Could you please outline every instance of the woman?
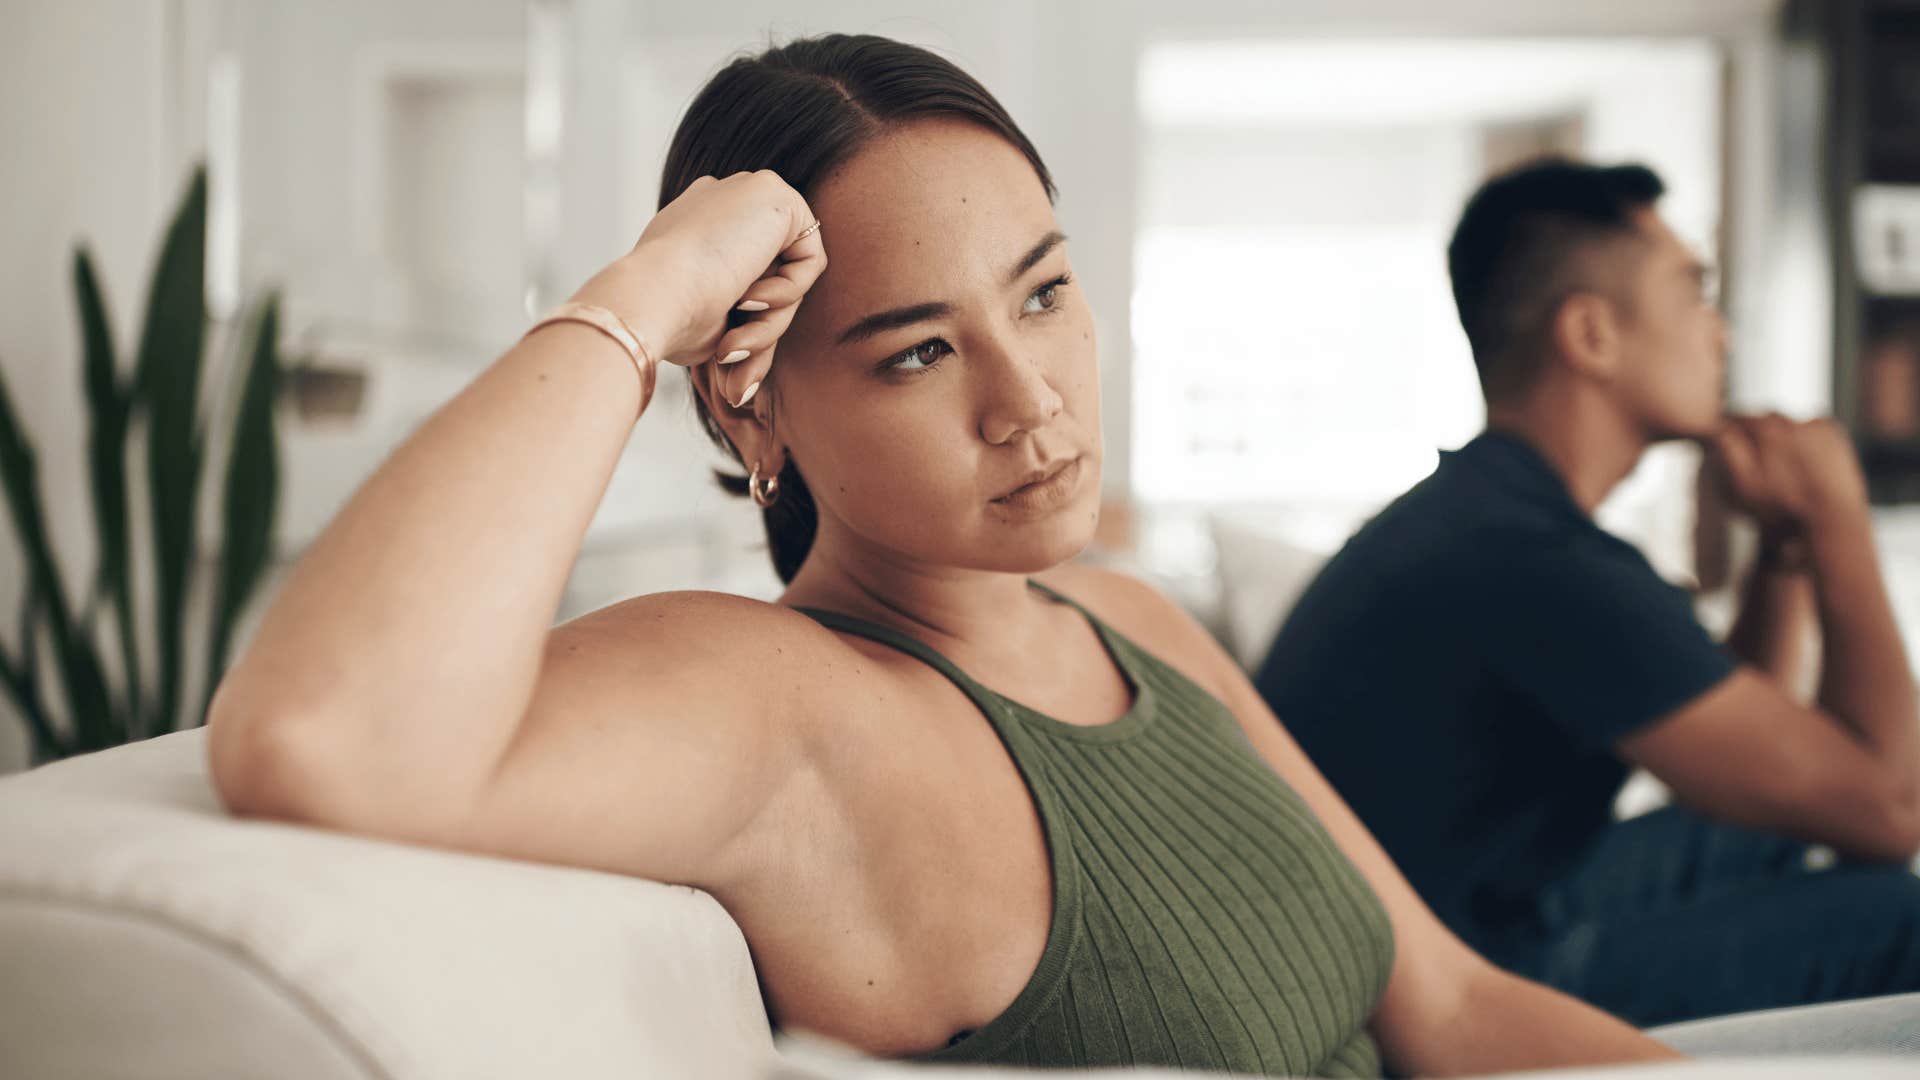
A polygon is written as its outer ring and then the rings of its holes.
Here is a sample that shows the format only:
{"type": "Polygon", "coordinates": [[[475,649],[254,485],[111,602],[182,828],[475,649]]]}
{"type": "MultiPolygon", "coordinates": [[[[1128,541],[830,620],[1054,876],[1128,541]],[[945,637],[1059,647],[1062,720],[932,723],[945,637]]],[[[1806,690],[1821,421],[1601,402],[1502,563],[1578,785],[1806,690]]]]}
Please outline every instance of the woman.
{"type": "Polygon", "coordinates": [[[565,318],[540,324],[414,434],[354,497],[300,563],[220,689],[211,715],[214,776],[231,808],[367,834],[684,883],[714,894],[745,931],[775,1020],[885,1055],[1034,1064],[1164,1064],[1273,1073],[1457,1072],[1672,1056],[1670,1051],[1602,1013],[1493,969],[1443,930],[1208,635],[1145,585],[1068,563],[1092,536],[1102,467],[1095,348],[1039,156],[989,93],[941,58],[882,38],[833,36],[796,42],[723,69],[692,104],[668,155],[660,210],[632,250],[581,287],[565,318]],[[549,629],[562,586],[658,362],[688,368],[709,430],[746,468],[787,591],[773,604],[702,592],[642,596],[549,629]]]}

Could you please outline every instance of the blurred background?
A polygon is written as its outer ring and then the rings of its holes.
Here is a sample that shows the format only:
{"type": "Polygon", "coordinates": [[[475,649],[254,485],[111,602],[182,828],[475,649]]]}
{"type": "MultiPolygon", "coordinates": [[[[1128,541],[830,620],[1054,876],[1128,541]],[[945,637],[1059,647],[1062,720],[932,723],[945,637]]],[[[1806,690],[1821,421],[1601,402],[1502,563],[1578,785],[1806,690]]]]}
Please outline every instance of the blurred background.
{"type": "MultiPolygon", "coordinates": [[[[204,306],[213,342],[236,338],[259,297],[279,294],[275,517],[259,586],[239,612],[240,641],[282,572],[391,447],[511,343],[526,323],[631,244],[654,209],[661,158],[680,111],[705,78],[736,52],[822,30],[879,33],[939,49],[984,81],[1020,121],[1060,180],[1059,210],[1100,329],[1107,455],[1099,560],[1147,575],[1183,601],[1250,666],[1301,584],[1358,522],[1477,431],[1483,412],[1445,278],[1444,243],[1465,196],[1491,172],[1546,151],[1648,163],[1667,179],[1666,218],[1715,264],[1734,332],[1728,393],[1733,406],[1842,416],[1861,442],[1906,626],[1920,629],[1920,533],[1902,504],[1920,497],[1920,4],[1887,0],[1626,0],[1605,4],[1524,0],[1034,0],[673,3],[623,0],[10,0],[12,31],[0,45],[0,138],[8,158],[0,201],[0,368],[34,454],[49,545],[77,611],[102,550],[90,494],[90,409],[71,265],[76,242],[89,247],[127,368],[163,232],[197,164],[206,165],[204,306]]],[[[618,470],[569,583],[559,619],[658,588],[717,588],[770,597],[777,592],[751,508],[718,492],[682,379],[670,371],[618,470]]],[[[1659,448],[1602,511],[1603,523],[1640,545],[1666,576],[1696,587],[1707,619],[1724,619],[1742,533],[1695,496],[1697,461],[1688,447],[1659,448]]],[[[22,543],[0,542],[0,642],[49,697],[66,687],[22,543]]],[[[207,618],[229,516],[201,498],[186,617],[207,618]]],[[[220,446],[234,361],[209,345],[203,429],[220,446]]],[[[30,754],[17,693],[0,702],[0,770],[24,766],[30,754]]],[[[150,607],[154,585],[133,543],[132,610],[150,607]]],[[[142,535],[145,472],[132,468],[132,531],[142,535]]],[[[198,702],[196,647],[188,637],[184,701],[198,702]]],[[[146,616],[134,618],[133,656],[153,648],[146,616]]]]}

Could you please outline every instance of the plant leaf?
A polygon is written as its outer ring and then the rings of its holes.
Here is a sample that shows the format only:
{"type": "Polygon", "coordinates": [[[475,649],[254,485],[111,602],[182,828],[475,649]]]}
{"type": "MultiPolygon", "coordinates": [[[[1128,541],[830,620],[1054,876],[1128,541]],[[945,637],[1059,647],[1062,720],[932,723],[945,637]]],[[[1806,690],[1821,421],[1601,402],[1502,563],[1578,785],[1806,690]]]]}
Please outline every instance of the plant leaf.
{"type": "Polygon", "coordinates": [[[20,667],[27,684],[37,691],[39,666],[39,632],[45,601],[37,580],[30,579],[23,597],[19,619],[18,635],[21,651],[20,667]]]}
{"type": "Polygon", "coordinates": [[[204,723],[208,705],[222,675],[234,628],[269,561],[278,494],[279,466],[274,414],[280,380],[278,296],[270,294],[261,304],[255,322],[251,354],[239,400],[224,483],[222,560],[209,647],[204,699],[193,723],[204,723]]]}
{"type": "Polygon", "coordinates": [[[21,606],[20,625],[21,658],[16,662],[0,647],[0,683],[4,685],[27,724],[32,742],[30,759],[35,764],[63,756],[69,752],[64,738],[52,727],[50,715],[39,694],[38,673],[38,635],[44,604],[37,582],[30,580],[21,606]]]}
{"type": "Polygon", "coordinates": [[[4,483],[7,503],[32,581],[29,589],[38,590],[51,607],[49,628],[67,702],[72,712],[73,750],[89,750],[111,745],[112,724],[105,677],[90,640],[76,629],[48,540],[38,484],[36,457],[17,418],[4,377],[0,372],[0,483],[4,483]]]}
{"type": "Polygon", "coordinates": [[[181,687],[182,637],[195,548],[196,509],[204,446],[197,420],[205,330],[204,282],[207,179],[203,165],[197,168],[169,229],[153,277],[135,371],[136,406],[147,416],[147,454],[157,597],[154,622],[158,653],[158,691],[150,713],[153,733],[173,731],[181,687]]]}
{"type": "Polygon", "coordinates": [[[48,714],[35,686],[27,682],[24,676],[24,666],[13,661],[0,650],[0,685],[6,689],[16,708],[25,717],[31,739],[30,755],[33,764],[68,755],[72,751],[60,736],[49,725],[48,714]]]}
{"type": "Polygon", "coordinates": [[[84,386],[92,424],[89,435],[91,490],[99,551],[98,568],[84,623],[90,632],[97,603],[102,597],[112,600],[121,653],[124,693],[120,715],[129,739],[142,737],[140,675],[129,565],[129,521],[126,464],[126,445],[132,401],[132,387],[123,385],[117,373],[116,354],[106,311],[89,252],[83,246],[75,251],[73,269],[84,354],[84,386]]]}

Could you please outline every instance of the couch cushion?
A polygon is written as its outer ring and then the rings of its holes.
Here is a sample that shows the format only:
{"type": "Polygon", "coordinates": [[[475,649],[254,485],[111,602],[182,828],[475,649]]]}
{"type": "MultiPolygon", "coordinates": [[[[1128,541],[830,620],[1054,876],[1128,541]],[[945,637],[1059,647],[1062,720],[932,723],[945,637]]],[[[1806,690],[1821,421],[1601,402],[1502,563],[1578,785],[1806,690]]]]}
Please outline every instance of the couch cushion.
{"type": "Polygon", "coordinates": [[[204,730],[194,730],[57,763],[0,781],[0,981],[0,1075],[113,1077],[261,1075],[229,1064],[278,1047],[273,1075],[303,1077],[747,1076],[763,1069],[771,1044],[744,940],[716,901],[696,891],[595,872],[475,856],[226,816],[207,780],[204,730]]]}
{"type": "Polygon", "coordinates": [[[1285,617],[1327,560],[1375,509],[1372,505],[1320,504],[1253,506],[1220,509],[1209,514],[1208,522],[1216,552],[1229,649],[1244,670],[1253,671],[1262,661],[1285,617]]]}
{"type": "Polygon", "coordinates": [[[383,1075],[352,1040],[290,985],[220,941],[199,936],[191,928],[119,906],[91,906],[71,898],[43,900],[16,893],[0,894],[0,956],[4,956],[5,1012],[0,1014],[0,1074],[22,1077],[210,1077],[291,1076],[303,1080],[358,1080],[383,1075]]]}

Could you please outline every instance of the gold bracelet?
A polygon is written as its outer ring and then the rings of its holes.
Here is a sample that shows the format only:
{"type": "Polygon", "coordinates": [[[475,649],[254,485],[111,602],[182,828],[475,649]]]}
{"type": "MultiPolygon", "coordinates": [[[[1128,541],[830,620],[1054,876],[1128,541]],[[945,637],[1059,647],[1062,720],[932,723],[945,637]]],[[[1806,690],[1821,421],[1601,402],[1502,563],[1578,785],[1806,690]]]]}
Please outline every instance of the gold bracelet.
{"type": "Polygon", "coordinates": [[[638,337],[618,315],[604,307],[576,302],[564,303],[535,323],[523,334],[523,339],[543,327],[558,322],[577,322],[595,328],[617,343],[627,352],[641,380],[641,397],[636,419],[645,411],[654,392],[657,362],[638,337]]]}

